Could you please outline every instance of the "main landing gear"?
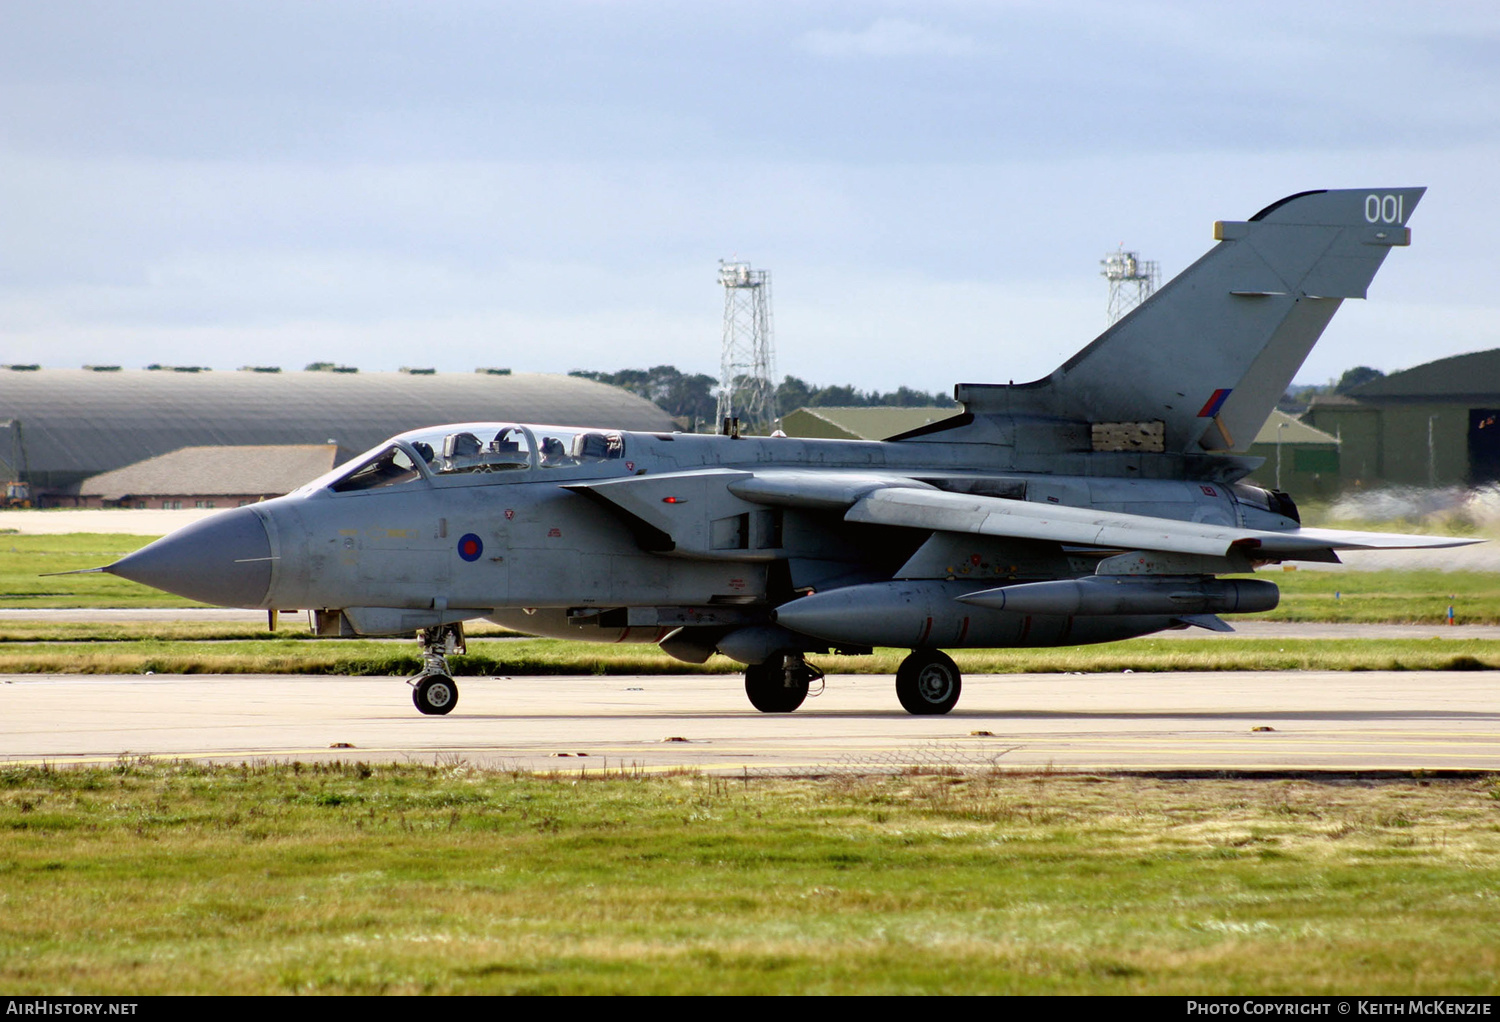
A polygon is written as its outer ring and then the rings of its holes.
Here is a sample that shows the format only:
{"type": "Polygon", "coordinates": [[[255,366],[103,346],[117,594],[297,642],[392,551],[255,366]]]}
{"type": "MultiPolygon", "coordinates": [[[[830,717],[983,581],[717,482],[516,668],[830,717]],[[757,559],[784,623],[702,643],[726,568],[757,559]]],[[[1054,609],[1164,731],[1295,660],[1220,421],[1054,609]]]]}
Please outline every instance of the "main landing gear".
{"type": "MultiPolygon", "coordinates": [[[[940,650],[914,650],[901,664],[896,675],[896,694],[903,708],[912,715],[941,715],[950,712],[959,701],[962,685],[961,673],[955,662],[940,650]]],[[[778,654],[757,665],[748,665],[745,674],[745,689],[752,706],[764,713],[788,713],[797,709],[807,697],[810,683],[822,679],[824,673],[805,662],[801,654],[778,654]]]]}
{"type": "Polygon", "coordinates": [[[457,623],[419,631],[423,664],[422,671],[407,682],[413,687],[413,703],[422,714],[443,715],[448,713],[457,705],[459,689],[451,676],[446,656],[466,653],[466,646],[461,623],[457,623]]]}
{"type": "Polygon", "coordinates": [[[914,650],[899,666],[896,677],[896,692],[901,705],[910,713],[916,715],[939,715],[948,713],[958,702],[961,692],[961,672],[953,660],[940,650],[914,650]]]}
{"type": "Polygon", "coordinates": [[[807,663],[801,654],[778,654],[759,664],[748,665],[745,674],[745,689],[750,702],[756,709],[766,713],[788,713],[797,709],[808,695],[810,683],[823,678],[823,672],[807,663]]]}

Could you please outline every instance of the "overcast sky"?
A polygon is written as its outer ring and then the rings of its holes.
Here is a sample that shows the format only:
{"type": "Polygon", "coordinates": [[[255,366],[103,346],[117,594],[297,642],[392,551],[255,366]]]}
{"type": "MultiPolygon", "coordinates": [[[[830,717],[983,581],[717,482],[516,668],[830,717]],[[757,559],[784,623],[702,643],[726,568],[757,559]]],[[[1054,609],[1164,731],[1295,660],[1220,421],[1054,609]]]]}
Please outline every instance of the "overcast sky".
{"type": "Polygon", "coordinates": [[[53,366],[342,362],[373,371],[411,365],[466,372],[482,364],[545,372],[673,365],[717,376],[723,299],[716,261],[735,256],[772,271],[778,370],[816,383],[947,391],[955,381],[1028,380],[1045,374],[1104,328],[1107,291],[1097,261],[1120,243],[1159,263],[1169,278],[1210,247],[1214,219],[1244,219],[1281,196],[1312,188],[1428,185],[1408,249],[1394,249],[1364,302],[1348,301],[1297,379],[1320,383],[1361,362],[1391,371],[1450,354],[1500,346],[1500,158],[1500,6],[1490,3],[816,2],[580,2],[0,0],[0,360],[53,366]]]}

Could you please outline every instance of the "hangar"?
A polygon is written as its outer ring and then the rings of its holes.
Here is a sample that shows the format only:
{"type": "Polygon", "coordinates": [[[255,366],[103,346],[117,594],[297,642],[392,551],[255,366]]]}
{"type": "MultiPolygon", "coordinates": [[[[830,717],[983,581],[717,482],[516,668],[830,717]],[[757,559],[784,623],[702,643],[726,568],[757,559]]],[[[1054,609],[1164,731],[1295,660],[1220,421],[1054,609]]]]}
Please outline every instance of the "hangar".
{"type": "Polygon", "coordinates": [[[1340,469],[1345,488],[1385,485],[1481,485],[1500,482],[1500,348],[1443,358],[1367,382],[1342,395],[1317,396],[1302,420],[1340,438],[1340,469]]]}
{"type": "Polygon", "coordinates": [[[675,428],[669,416],[653,404],[621,389],[578,377],[479,369],[473,373],[314,371],[282,372],[265,367],[223,372],[188,366],[133,370],[112,366],[66,369],[0,365],[0,479],[26,478],[41,505],[73,505],[83,479],[186,447],[213,445],[335,445],[346,459],[401,431],[442,423],[504,420],[563,425],[604,425],[633,430],[669,431],[675,428]]]}

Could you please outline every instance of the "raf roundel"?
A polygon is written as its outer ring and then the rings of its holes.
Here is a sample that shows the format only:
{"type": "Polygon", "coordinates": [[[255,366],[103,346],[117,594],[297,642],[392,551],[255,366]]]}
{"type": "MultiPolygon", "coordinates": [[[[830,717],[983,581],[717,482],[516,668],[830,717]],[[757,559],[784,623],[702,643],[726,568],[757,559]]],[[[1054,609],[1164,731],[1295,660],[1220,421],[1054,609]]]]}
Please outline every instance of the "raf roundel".
{"type": "Polygon", "coordinates": [[[470,562],[476,561],[483,554],[483,542],[476,534],[469,533],[462,536],[458,541],[457,548],[460,557],[464,560],[470,562]]]}

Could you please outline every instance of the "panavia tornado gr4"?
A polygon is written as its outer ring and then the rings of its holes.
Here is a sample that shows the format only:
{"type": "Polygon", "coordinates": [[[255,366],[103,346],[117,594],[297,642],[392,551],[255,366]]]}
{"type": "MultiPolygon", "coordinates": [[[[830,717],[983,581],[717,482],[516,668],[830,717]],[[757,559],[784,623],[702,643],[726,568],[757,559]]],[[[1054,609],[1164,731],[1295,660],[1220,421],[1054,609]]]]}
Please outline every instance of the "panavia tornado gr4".
{"type": "Polygon", "coordinates": [[[1281,560],[1338,561],[1337,550],[1457,545],[1462,540],[1303,529],[1291,498],[1240,481],[1259,463],[1243,454],[1344,298],[1362,298],[1390,248],[1409,244],[1408,222],[1424,188],[1307,191],[1275,202],[1244,222],[1217,222],[1213,249],[1046,378],[1022,384],[958,384],[959,415],[880,442],[641,432],[475,421],[408,432],[285,497],[220,513],[168,536],[102,570],[197,600],[233,607],[312,610],[320,635],[419,635],[425,668],[410,683],[420,712],[447,714],[459,697],[446,657],[464,651],[463,622],[483,619],[534,634],[604,642],[650,642],[692,664],[719,653],[745,664],[745,689],[753,707],[771,713],[796,710],[821,674],[807,655],[868,653],[873,646],[910,648],[894,685],[900,704],[913,714],[946,714],[960,699],[961,673],[944,648],[1085,645],[1191,626],[1229,631],[1219,615],[1270,610],[1279,602],[1273,582],[1240,576],[1281,560]]]}

